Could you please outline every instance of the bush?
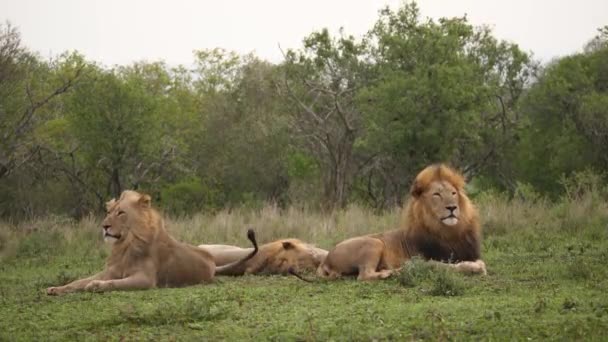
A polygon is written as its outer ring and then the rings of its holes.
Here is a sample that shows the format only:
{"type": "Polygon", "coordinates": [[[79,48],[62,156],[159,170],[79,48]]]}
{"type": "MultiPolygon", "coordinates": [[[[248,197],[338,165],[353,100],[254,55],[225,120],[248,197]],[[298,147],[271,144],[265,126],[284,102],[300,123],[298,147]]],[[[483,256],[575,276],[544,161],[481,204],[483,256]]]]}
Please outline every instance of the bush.
{"type": "Polygon", "coordinates": [[[415,257],[406,263],[398,279],[400,284],[407,287],[415,287],[420,286],[423,291],[435,296],[458,296],[463,294],[465,289],[465,284],[461,275],[449,268],[442,265],[434,264],[415,257]]]}
{"type": "Polygon", "coordinates": [[[400,284],[406,287],[414,287],[430,279],[431,274],[433,271],[433,267],[427,262],[418,257],[415,257],[410,260],[406,262],[402,270],[399,275],[399,280],[400,284]]]}
{"type": "Polygon", "coordinates": [[[463,294],[465,289],[465,284],[463,280],[461,275],[452,270],[446,268],[442,268],[433,273],[432,282],[433,285],[430,291],[431,294],[437,296],[458,296],[463,294]]]}
{"type": "Polygon", "coordinates": [[[605,177],[601,174],[594,172],[593,170],[587,169],[587,170],[575,172],[569,176],[562,175],[559,182],[563,187],[564,193],[564,197],[569,200],[577,200],[586,196],[590,196],[595,200],[608,197],[608,188],[603,181],[605,177]]]}
{"type": "Polygon", "coordinates": [[[21,240],[18,246],[16,255],[19,257],[37,257],[40,255],[53,255],[60,254],[64,245],[64,241],[63,234],[58,231],[52,231],[44,230],[35,233],[29,234],[21,240]]]}
{"type": "Polygon", "coordinates": [[[532,185],[527,183],[516,182],[516,187],[513,196],[517,199],[524,201],[527,201],[531,203],[535,203],[542,199],[542,195],[536,191],[532,185]]]}
{"type": "Polygon", "coordinates": [[[161,198],[160,205],[168,212],[177,215],[183,215],[195,213],[204,209],[216,206],[215,193],[212,189],[205,184],[200,179],[190,178],[168,186],[161,190],[161,198]]]}

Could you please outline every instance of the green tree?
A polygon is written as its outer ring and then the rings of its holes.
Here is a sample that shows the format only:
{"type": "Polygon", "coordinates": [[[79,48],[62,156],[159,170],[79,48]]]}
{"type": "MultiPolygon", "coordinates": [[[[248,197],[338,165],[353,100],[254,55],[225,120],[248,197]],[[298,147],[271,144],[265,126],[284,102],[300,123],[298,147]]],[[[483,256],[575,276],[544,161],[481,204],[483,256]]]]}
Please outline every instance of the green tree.
{"type": "Polygon", "coordinates": [[[284,67],[285,76],[282,91],[293,105],[291,127],[295,139],[316,161],[323,178],[323,200],[325,208],[342,207],[346,205],[354,178],[358,171],[358,165],[355,154],[355,143],[361,135],[362,116],[355,99],[359,89],[366,85],[369,78],[368,71],[368,64],[365,59],[365,44],[356,40],[353,36],[346,36],[342,30],[338,37],[332,37],[327,29],[313,33],[304,39],[303,48],[299,50],[290,50],[286,53],[284,67]]]}
{"type": "Polygon", "coordinates": [[[71,89],[81,76],[84,65],[80,56],[73,54],[64,54],[53,60],[45,62],[22,46],[20,32],[10,24],[0,24],[0,179],[27,163],[39,152],[40,148],[33,133],[40,124],[49,118],[54,100],[71,89]]]}
{"type": "Polygon", "coordinates": [[[275,77],[277,67],[249,55],[243,56],[217,49],[210,51],[200,51],[196,53],[197,67],[194,72],[197,80],[194,84],[199,106],[198,111],[197,134],[191,139],[190,147],[194,168],[199,178],[215,195],[215,206],[232,205],[248,201],[286,201],[284,195],[288,186],[287,172],[285,163],[286,151],[289,146],[287,125],[280,100],[277,95],[275,77]]]}
{"type": "Polygon", "coordinates": [[[513,159],[516,165],[517,177],[522,181],[527,182],[544,192],[558,194],[562,189],[559,180],[563,174],[568,176],[575,172],[591,168],[597,171],[605,170],[608,166],[608,59],[607,28],[602,28],[598,36],[589,43],[583,53],[579,53],[559,59],[544,68],[522,102],[521,110],[529,124],[523,132],[521,142],[516,146],[513,159]]]}
{"type": "Polygon", "coordinates": [[[111,70],[107,71],[97,68],[74,91],[68,104],[71,132],[78,142],[78,152],[82,157],[82,161],[90,172],[94,186],[105,190],[104,194],[117,196],[126,188],[137,188],[139,181],[138,172],[149,163],[158,158],[158,135],[160,130],[157,124],[157,104],[146,88],[146,84],[137,76],[124,71],[111,70]]]}
{"type": "Polygon", "coordinates": [[[415,3],[408,3],[396,10],[384,9],[369,36],[376,73],[376,80],[358,95],[365,118],[366,135],[359,146],[374,157],[360,183],[378,207],[400,202],[416,172],[429,163],[447,161],[461,168],[470,176],[486,171],[503,169],[501,162],[505,147],[513,141],[519,119],[514,108],[529,78],[532,66],[528,55],[513,44],[497,41],[486,27],[476,28],[469,24],[466,17],[435,20],[421,20],[419,10],[415,3]]]}

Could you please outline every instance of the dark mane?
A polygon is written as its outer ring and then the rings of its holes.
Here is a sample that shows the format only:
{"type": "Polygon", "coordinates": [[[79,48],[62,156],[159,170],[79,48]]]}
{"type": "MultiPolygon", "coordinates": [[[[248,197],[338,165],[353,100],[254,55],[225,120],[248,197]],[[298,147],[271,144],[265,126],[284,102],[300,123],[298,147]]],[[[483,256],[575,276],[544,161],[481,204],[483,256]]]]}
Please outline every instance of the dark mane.
{"type": "Polygon", "coordinates": [[[407,241],[407,246],[409,250],[410,257],[416,256],[420,256],[427,260],[434,260],[444,262],[474,261],[480,258],[480,237],[472,230],[465,231],[456,239],[449,241],[442,240],[430,233],[423,230],[419,230],[414,233],[406,237],[407,241]]]}

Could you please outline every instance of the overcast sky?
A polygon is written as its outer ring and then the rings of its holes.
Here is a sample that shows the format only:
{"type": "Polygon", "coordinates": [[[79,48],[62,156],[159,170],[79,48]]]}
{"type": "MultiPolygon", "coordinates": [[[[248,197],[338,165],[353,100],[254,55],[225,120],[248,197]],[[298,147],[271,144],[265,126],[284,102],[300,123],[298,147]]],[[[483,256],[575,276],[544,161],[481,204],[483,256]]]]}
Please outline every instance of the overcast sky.
{"type": "MultiPolygon", "coordinates": [[[[69,50],[78,50],[90,59],[109,65],[122,64],[143,60],[151,61],[164,60],[171,64],[191,64],[193,60],[192,50],[219,47],[243,53],[255,52],[258,56],[276,62],[283,60],[278,44],[285,48],[299,47],[303,37],[315,30],[327,27],[333,30],[344,27],[346,32],[358,36],[369,30],[377,18],[379,9],[386,5],[396,8],[401,2],[397,0],[310,0],[303,1],[283,0],[170,0],[0,0],[0,20],[9,21],[19,28],[25,45],[47,57],[69,50]]],[[[596,34],[597,28],[608,24],[608,0],[419,0],[422,16],[435,18],[467,15],[474,25],[488,24],[492,27],[497,37],[517,43],[525,50],[534,52],[535,57],[544,61],[578,51],[596,34]]]]}

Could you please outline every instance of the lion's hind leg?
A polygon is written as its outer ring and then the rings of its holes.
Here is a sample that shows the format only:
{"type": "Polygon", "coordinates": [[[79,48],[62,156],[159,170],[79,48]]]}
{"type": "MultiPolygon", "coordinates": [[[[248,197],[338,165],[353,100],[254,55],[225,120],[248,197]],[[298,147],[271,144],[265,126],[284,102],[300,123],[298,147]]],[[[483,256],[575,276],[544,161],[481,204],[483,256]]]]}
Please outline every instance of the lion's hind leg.
{"type": "Polygon", "coordinates": [[[394,270],[385,269],[379,270],[380,265],[385,246],[384,242],[375,238],[366,238],[365,242],[359,250],[358,257],[360,261],[358,268],[358,280],[370,280],[385,279],[391,276],[394,270]]]}
{"type": "Polygon", "coordinates": [[[382,240],[372,237],[365,236],[352,238],[344,241],[335,246],[329,253],[322,264],[318,268],[317,274],[324,278],[333,279],[342,276],[358,276],[358,280],[365,280],[382,279],[391,275],[393,271],[385,270],[378,270],[385,246],[382,240]]]}

